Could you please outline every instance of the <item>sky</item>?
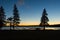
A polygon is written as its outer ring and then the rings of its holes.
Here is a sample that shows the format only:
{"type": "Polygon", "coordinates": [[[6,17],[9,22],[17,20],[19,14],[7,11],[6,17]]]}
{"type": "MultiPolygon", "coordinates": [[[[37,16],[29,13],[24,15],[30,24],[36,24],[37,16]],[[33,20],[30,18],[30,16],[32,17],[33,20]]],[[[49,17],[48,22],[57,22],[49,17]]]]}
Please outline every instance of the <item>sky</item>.
{"type": "Polygon", "coordinates": [[[47,23],[52,24],[60,24],[60,0],[0,0],[0,6],[3,6],[6,16],[6,18],[13,16],[13,10],[14,4],[16,4],[19,12],[19,14],[21,21],[20,25],[39,25],[41,21],[40,22],[42,14],[44,8],[45,8],[48,14],[49,22],[47,23]]]}

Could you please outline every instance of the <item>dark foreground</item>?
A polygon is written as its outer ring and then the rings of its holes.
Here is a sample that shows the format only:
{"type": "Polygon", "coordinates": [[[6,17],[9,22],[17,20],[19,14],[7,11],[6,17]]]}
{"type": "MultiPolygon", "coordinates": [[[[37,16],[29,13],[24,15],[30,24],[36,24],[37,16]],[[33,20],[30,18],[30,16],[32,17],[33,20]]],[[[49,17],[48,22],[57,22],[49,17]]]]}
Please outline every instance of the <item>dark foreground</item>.
{"type": "Polygon", "coordinates": [[[9,30],[11,31],[7,30],[3,30],[5,31],[0,31],[0,39],[31,39],[32,37],[32,39],[45,38],[51,38],[58,37],[60,35],[60,31],[54,31],[50,30],[52,31],[42,30],[43,31],[39,30],[32,31],[31,29],[31,31],[25,30],[26,31],[20,30],[19,31],[13,30],[9,30]]]}

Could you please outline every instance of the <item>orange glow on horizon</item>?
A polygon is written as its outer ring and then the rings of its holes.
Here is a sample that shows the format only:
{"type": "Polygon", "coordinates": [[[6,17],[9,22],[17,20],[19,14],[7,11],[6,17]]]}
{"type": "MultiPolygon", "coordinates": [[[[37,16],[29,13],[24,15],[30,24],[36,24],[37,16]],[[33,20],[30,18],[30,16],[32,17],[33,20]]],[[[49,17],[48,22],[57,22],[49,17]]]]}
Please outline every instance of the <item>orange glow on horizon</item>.
{"type": "Polygon", "coordinates": [[[39,23],[37,22],[27,22],[23,23],[23,22],[18,25],[39,25],[39,23]]]}
{"type": "Polygon", "coordinates": [[[58,24],[60,24],[60,22],[47,22],[51,25],[58,24]]]}
{"type": "MultiPolygon", "coordinates": [[[[26,26],[31,25],[39,25],[41,23],[39,22],[40,23],[36,22],[22,22],[18,25],[26,26]]],[[[60,24],[60,22],[49,22],[48,21],[49,25],[60,24]]],[[[7,26],[11,25],[9,24],[8,22],[7,26]]]]}
{"type": "MultiPolygon", "coordinates": [[[[18,25],[39,25],[41,23],[36,22],[38,23],[35,22],[33,23],[21,23],[18,25]]],[[[60,24],[60,22],[49,22],[49,25],[60,24]]]]}

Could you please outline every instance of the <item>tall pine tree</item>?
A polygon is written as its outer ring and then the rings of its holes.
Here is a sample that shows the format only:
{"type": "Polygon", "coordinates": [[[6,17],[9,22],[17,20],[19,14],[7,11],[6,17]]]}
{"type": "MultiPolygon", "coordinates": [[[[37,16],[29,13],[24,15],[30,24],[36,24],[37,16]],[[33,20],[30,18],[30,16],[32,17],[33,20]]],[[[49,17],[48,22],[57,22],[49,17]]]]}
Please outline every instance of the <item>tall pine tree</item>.
{"type": "Polygon", "coordinates": [[[0,10],[0,27],[5,25],[6,16],[4,10],[4,9],[1,5],[0,10]]]}
{"type": "Polygon", "coordinates": [[[49,25],[48,22],[49,20],[47,16],[48,15],[45,8],[44,7],[41,19],[41,21],[40,25],[44,26],[45,25],[49,25]]]}
{"type": "Polygon", "coordinates": [[[20,19],[18,11],[16,4],[15,3],[14,8],[13,13],[14,11],[13,16],[13,22],[15,26],[19,26],[17,25],[21,22],[18,21],[20,21],[19,17],[20,19]]]}

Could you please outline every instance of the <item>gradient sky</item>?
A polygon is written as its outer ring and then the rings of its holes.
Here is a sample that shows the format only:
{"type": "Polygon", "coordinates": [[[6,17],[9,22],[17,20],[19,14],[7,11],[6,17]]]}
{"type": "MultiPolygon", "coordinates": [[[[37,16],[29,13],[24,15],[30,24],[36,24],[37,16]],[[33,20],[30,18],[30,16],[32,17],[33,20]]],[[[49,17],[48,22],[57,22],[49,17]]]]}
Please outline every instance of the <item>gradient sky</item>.
{"type": "Polygon", "coordinates": [[[7,16],[6,15],[7,18],[14,15],[12,15],[13,13],[13,8],[14,4],[16,4],[19,11],[20,16],[21,20],[21,25],[36,25],[40,24],[40,20],[42,15],[43,9],[44,8],[46,8],[47,14],[48,12],[49,24],[60,24],[60,0],[0,0],[0,6],[3,6],[6,14],[7,16]]]}

